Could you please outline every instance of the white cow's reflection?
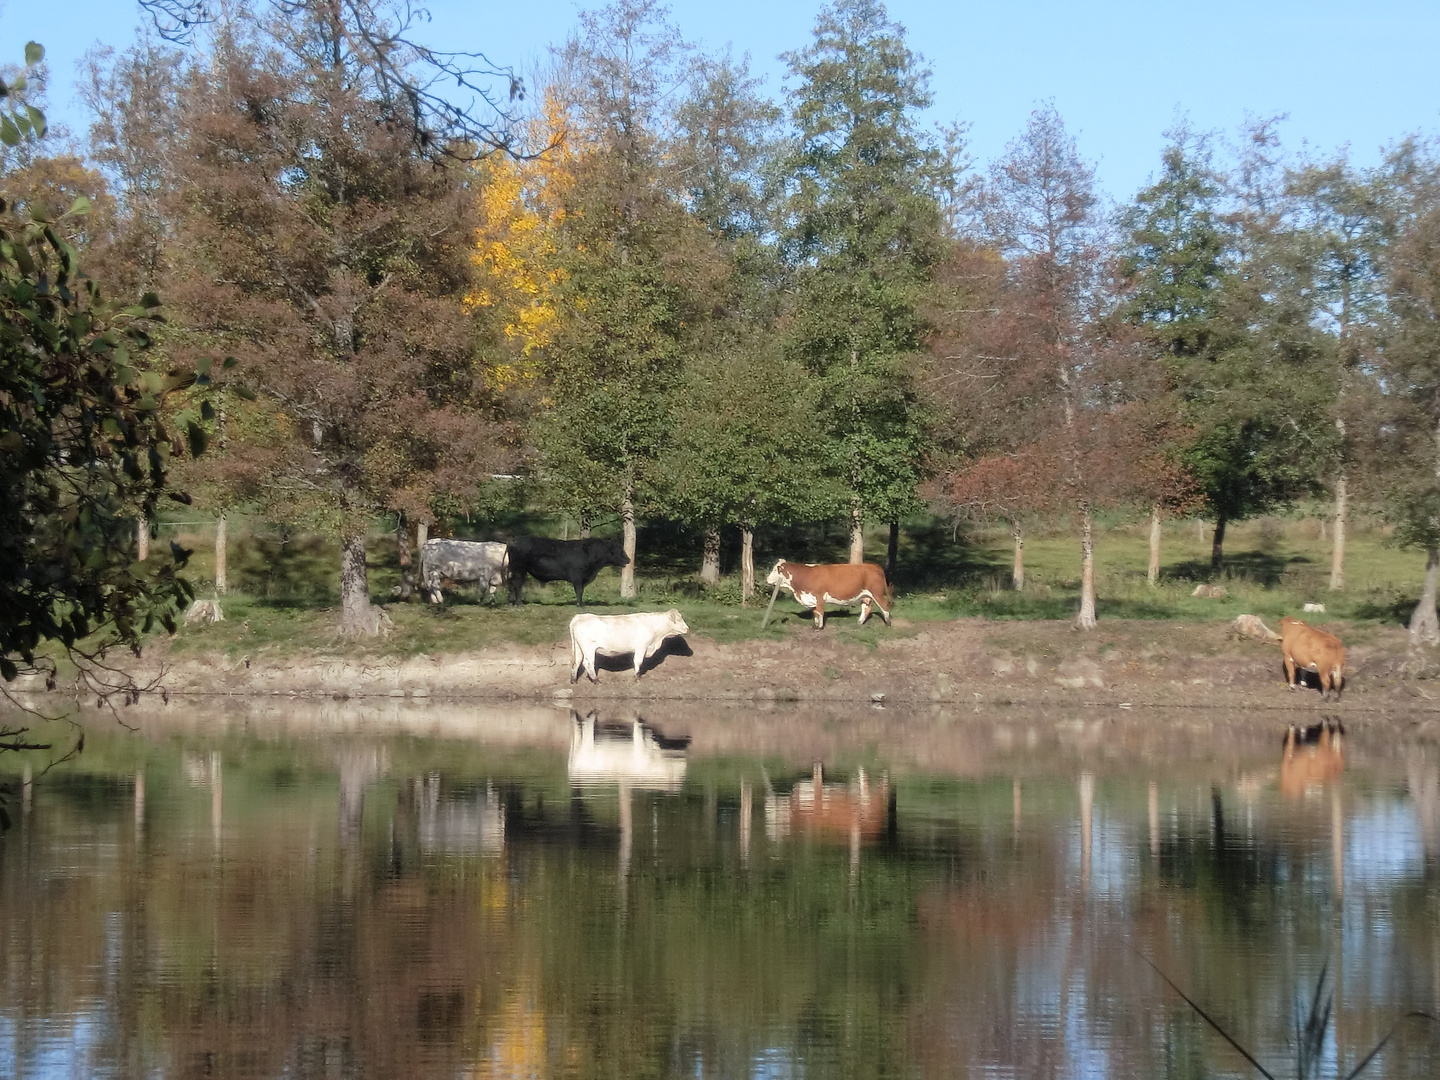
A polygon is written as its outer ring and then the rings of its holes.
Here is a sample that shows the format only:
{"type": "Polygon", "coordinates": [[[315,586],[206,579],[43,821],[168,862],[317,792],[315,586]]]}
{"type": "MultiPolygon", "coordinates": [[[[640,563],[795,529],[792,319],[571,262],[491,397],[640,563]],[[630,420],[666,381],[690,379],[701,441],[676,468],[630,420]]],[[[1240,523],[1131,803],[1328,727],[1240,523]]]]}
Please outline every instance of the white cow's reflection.
{"type": "Polygon", "coordinates": [[[617,784],[631,790],[655,790],[674,793],[680,790],[685,775],[688,740],[668,740],[638,718],[619,724],[601,723],[594,711],[582,718],[572,711],[573,724],[568,766],[571,783],[580,786],[617,784]]]}

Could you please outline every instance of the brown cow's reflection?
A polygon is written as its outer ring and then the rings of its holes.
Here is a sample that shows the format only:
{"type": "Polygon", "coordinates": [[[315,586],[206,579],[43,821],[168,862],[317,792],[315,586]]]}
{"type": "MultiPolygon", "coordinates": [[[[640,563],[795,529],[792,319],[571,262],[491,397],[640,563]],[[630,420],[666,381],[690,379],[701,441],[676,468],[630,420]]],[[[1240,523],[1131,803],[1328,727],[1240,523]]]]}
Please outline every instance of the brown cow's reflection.
{"type": "Polygon", "coordinates": [[[796,783],[788,795],[783,798],[767,787],[765,806],[766,836],[775,843],[797,832],[821,840],[848,841],[850,852],[850,873],[853,882],[858,871],[860,847],[879,839],[886,829],[892,809],[888,776],[882,777],[878,788],[872,788],[862,768],[848,784],[824,784],[822,765],[816,762],[810,780],[796,783]]]}
{"type": "Polygon", "coordinates": [[[1337,781],[1343,773],[1343,728],[1337,721],[1324,721],[1309,728],[1291,726],[1286,736],[1280,771],[1280,788],[1283,798],[1294,799],[1337,781]]]}
{"type": "Polygon", "coordinates": [[[889,803],[889,778],[883,776],[877,788],[872,788],[862,768],[849,783],[824,783],[822,765],[816,763],[810,780],[795,784],[788,796],[780,797],[772,790],[767,792],[765,803],[766,838],[776,842],[798,831],[822,838],[847,839],[856,835],[867,842],[878,840],[886,825],[889,803]]]}

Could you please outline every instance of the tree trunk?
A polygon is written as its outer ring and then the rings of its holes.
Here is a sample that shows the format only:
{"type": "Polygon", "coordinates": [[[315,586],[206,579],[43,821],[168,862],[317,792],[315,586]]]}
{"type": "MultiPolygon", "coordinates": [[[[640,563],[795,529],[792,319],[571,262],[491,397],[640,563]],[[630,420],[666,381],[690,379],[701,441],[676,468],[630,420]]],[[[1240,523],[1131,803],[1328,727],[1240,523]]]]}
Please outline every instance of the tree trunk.
{"type": "Polygon", "coordinates": [[[754,571],[753,530],[748,527],[742,527],[741,572],[742,605],[755,595],[755,575],[754,571]]]}
{"type": "Polygon", "coordinates": [[[400,585],[400,599],[408,602],[413,592],[415,583],[412,552],[410,544],[409,522],[404,512],[397,514],[396,539],[401,580],[400,585]]]}
{"type": "Polygon", "coordinates": [[[147,518],[142,517],[137,521],[136,536],[136,560],[143,562],[148,559],[150,535],[150,526],[147,518]]]}
{"type": "Polygon", "coordinates": [[[1081,629],[1092,629],[1097,625],[1094,579],[1094,559],[1093,520],[1089,504],[1082,507],[1082,555],[1081,600],[1080,609],[1076,619],[1076,626],[1081,629]]]}
{"type": "Polygon", "coordinates": [[[849,563],[858,564],[864,562],[864,548],[863,515],[858,502],[852,503],[851,515],[849,563]]]}
{"type": "Polygon", "coordinates": [[[587,539],[591,537],[591,520],[589,514],[583,514],[579,516],[579,532],[578,534],[580,539],[587,539]]]}
{"type": "Polygon", "coordinates": [[[621,505],[623,551],[629,560],[621,570],[620,598],[625,599],[632,599],[636,596],[635,575],[636,536],[635,514],[632,491],[627,489],[621,505]]]}
{"type": "Polygon", "coordinates": [[[228,590],[227,551],[228,541],[227,514],[223,511],[217,515],[216,522],[214,557],[215,566],[214,573],[215,592],[219,595],[225,595],[228,590]]]}
{"type": "Polygon", "coordinates": [[[1212,573],[1217,573],[1221,570],[1223,557],[1223,548],[1227,519],[1225,515],[1218,514],[1212,540],[1211,569],[1212,573]]]}
{"type": "Polygon", "coordinates": [[[429,528],[428,523],[422,520],[416,524],[416,548],[417,552],[422,551],[429,538],[429,528]]]}
{"type": "Polygon", "coordinates": [[[1414,646],[1422,644],[1433,645],[1440,644],[1440,616],[1437,612],[1437,587],[1440,583],[1440,548],[1432,546],[1427,549],[1426,575],[1422,594],[1409,622],[1410,644],[1414,646]]]}
{"type": "Polygon", "coordinates": [[[1348,510],[1348,477],[1343,469],[1336,479],[1334,525],[1332,547],[1332,560],[1329,591],[1342,591],[1344,587],[1344,559],[1348,510]]]}
{"type": "Polygon", "coordinates": [[[889,532],[885,568],[886,580],[893,583],[898,555],[899,521],[890,521],[889,526],[889,532]]]}
{"type": "Polygon", "coordinates": [[[720,570],[721,530],[717,527],[707,529],[704,536],[702,564],[699,579],[702,586],[710,588],[719,584],[720,570]]]}
{"type": "Polygon", "coordinates": [[[379,618],[370,603],[368,592],[368,576],[366,562],[366,540],[363,532],[356,535],[342,537],[341,591],[342,595],[342,633],[349,637],[374,636],[379,633],[379,618]]]}
{"type": "Polygon", "coordinates": [[[1014,544],[1014,552],[1012,572],[1012,580],[1013,588],[1017,591],[1023,591],[1025,583],[1024,542],[1021,526],[1018,519],[1011,519],[1011,532],[1014,544]]]}
{"type": "Polygon", "coordinates": [[[1158,586],[1161,556],[1161,517],[1159,503],[1152,504],[1149,541],[1149,561],[1147,573],[1147,582],[1152,587],[1158,586]]]}

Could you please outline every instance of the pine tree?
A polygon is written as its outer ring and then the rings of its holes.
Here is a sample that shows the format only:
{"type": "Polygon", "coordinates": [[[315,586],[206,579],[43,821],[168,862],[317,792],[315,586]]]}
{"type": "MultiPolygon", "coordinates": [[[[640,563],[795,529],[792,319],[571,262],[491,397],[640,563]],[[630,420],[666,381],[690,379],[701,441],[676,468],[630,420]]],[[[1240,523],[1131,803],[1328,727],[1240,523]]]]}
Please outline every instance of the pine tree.
{"type": "Polygon", "coordinates": [[[851,531],[851,562],[863,560],[863,528],[866,517],[894,523],[916,506],[916,487],[922,475],[927,430],[906,361],[920,347],[926,330],[921,312],[932,269],[943,253],[939,191],[947,187],[945,154],[918,127],[918,113],[929,105],[928,68],[905,44],[903,31],[876,0],[842,0],[819,14],[812,46],[785,56],[797,84],[790,94],[791,119],[797,133],[787,238],[797,271],[788,347],[816,376],[822,393],[818,421],[828,443],[827,467],[844,486],[851,531]]]}

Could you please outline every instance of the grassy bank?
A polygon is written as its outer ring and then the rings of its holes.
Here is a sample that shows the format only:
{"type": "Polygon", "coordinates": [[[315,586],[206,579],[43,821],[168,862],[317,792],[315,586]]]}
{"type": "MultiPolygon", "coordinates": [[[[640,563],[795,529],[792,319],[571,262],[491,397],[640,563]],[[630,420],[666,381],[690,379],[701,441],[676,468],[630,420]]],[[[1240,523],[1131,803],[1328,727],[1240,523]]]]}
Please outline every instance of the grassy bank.
{"type": "MultiPolygon", "coordinates": [[[[1396,549],[1375,526],[1353,529],[1347,549],[1347,589],[1329,593],[1330,543],[1315,517],[1244,522],[1230,531],[1223,574],[1213,580],[1209,570],[1209,528],[1192,521],[1166,524],[1160,586],[1147,585],[1148,525],[1116,522],[1102,529],[1096,547],[1100,618],[1225,621],[1244,611],[1275,619],[1311,600],[1326,603],[1327,615],[1359,627],[1403,623],[1420,593],[1424,554],[1396,549]],[[1214,600],[1191,596],[1197,581],[1224,583],[1228,596],[1214,600]]],[[[503,643],[542,644],[559,638],[575,608],[569,585],[527,583],[525,606],[511,610],[501,596],[481,599],[471,589],[448,595],[443,607],[393,599],[400,573],[393,534],[376,532],[369,550],[372,598],[385,605],[395,629],[386,640],[350,643],[338,637],[337,550],[325,537],[285,534],[257,523],[232,525],[230,579],[242,587],[225,598],[226,623],[184,630],[171,646],[178,655],[218,652],[237,658],[262,649],[285,648],[409,655],[458,651],[503,643]]],[[[898,633],[912,633],[927,623],[977,615],[1002,620],[1068,619],[1078,607],[1078,541],[1059,528],[1038,532],[1026,540],[1027,588],[1019,593],[1010,588],[1011,540],[1004,529],[975,530],[958,539],[942,526],[922,522],[903,532],[896,580],[898,633]]],[[[655,533],[641,538],[637,601],[620,602],[618,572],[606,569],[587,592],[587,607],[599,612],[678,607],[696,633],[724,642],[785,636],[809,625],[797,603],[782,597],[770,628],[759,630],[764,593],[742,608],[737,574],[729,573],[715,591],[701,590],[690,563],[697,549],[683,536],[655,533]]],[[[774,557],[838,558],[842,538],[796,532],[763,537],[756,553],[760,576],[774,557]]],[[[212,590],[213,540],[204,529],[181,524],[160,532],[195,550],[190,569],[203,597],[212,590]]],[[[837,638],[873,643],[888,631],[878,621],[859,628],[852,613],[841,612],[830,623],[837,638]]],[[[883,559],[884,534],[871,536],[870,558],[883,559]]]]}

